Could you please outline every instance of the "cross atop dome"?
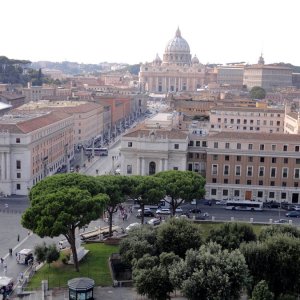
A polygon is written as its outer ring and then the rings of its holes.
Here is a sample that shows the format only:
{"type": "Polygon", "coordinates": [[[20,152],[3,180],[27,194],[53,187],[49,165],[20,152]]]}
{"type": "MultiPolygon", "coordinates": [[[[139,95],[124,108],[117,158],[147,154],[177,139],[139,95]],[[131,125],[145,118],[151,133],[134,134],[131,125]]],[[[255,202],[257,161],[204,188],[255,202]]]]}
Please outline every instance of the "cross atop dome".
{"type": "Polygon", "coordinates": [[[176,37],[181,37],[181,33],[179,28],[178,26],[176,33],[176,37]]]}

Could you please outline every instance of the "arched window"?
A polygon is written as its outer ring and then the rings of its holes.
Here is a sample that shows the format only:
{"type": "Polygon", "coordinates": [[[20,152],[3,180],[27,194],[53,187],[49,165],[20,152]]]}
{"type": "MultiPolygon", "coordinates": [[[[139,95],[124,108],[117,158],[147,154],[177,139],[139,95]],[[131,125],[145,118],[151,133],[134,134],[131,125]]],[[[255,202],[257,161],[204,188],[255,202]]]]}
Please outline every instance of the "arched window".
{"type": "Polygon", "coordinates": [[[149,163],[149,175],[152,175],[156,173],[156,163],[152,161],[152,162],[149,163]]]}

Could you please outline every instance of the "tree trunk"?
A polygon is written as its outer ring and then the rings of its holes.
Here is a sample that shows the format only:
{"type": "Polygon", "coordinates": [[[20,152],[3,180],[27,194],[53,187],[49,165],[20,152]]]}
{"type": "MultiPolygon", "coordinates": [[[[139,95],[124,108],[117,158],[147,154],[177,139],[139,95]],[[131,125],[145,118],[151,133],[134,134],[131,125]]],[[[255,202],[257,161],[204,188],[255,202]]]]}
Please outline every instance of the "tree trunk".
{"type": "Polygon", "coordinates": [[[141,210],[141,224],[144,224],[144,204],[142,203],[140,204],[141,210]]]}
{"type": "Polygon", "coordinates": [[[109,220],[109,235],[111,238],[112,234],[112,230],[113,216],[113,210],[108,210],[109,218],[108,222],[109,220]]]}
{"type": "Polygon", "coordinates": [[[75,231],[75,227],[74,229],[71,229],[69,233],[69,236],[66,236],[67,239],[70,244],[71,249],[73,257],[74,265],[76,272],[79,272],[79,266],[77,254],[76,247],[75,231]]]}

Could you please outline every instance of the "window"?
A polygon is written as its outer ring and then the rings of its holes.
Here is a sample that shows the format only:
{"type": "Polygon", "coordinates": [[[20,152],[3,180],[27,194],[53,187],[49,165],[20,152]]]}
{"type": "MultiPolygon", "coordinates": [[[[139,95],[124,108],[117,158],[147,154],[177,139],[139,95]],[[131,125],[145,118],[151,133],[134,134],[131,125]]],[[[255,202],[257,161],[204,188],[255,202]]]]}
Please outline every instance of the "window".
{"type": "Polygon", "coordinates": [[[295,152],[299,152],[299,146],[295,146],[295,152]]]}
{"type": "Polygon", "coordinates": [[[200,147],[200,141],[196,141],[196,146],[199,147],[200,147]]]}
{"type": "Polygon", "coordinates": [[[286,199],[287,198],[287,194],[284,192],[282,192],[281,195],[281,199],[286,199]]]}
{"type": "Polygon", "coordinates": [[[286,182],[282,182],[282,186],[285,187],[287,186],[287,183],[286,182]]]}
{"type": "Polygon", "coordinates": [[[218,165],[214,164],[212,166],[212,175],[218,175],[218,165]]]}
{"type": "Polygon", "coordinates": [[[78,129],[78,134],[81,134],[81,129],[78,129]]]}
{"type": "Polygon", "coordinates": [[[260,144],[260,150],[263,151],[265,147],[265,145],[264,144],[260,144]]]}
{"type": "Polygon", "coordinates": [[[214,196],[217,194],[217,190],[215,189],[211,189],[211,195],[214,196]]]}
{"type": "Polygon", "coordinates": [[[239,149],[241,149],[241,144],[239,143],[237,143],[237,149],[241,150],[239,149]]]}
{"type": "Polygon", "coordinates": [[[288,149],[287,145],[284,145],[283,147],[283,151],[287,151],[287,147],[288,149]]]}
{"type": "Polygon", "coordinates": [[[299,174],[300,176],[300,169],[299,168],[295,168],[294,171],[294,177],[295,179],[299,179],[300,178],[299,174]]]}
{"type": "Polygon", "coordinates": [[[190,141],[189,144],[189,146],[194,146],[194,141],[190,141]]]}
{"type": "Polygon", "coordinates": [[[272,147],[271,145],[272,151],[276,151],[276,145],[272,145],[272,147]]]}
{"type": "Polygon", "coordinates": [[[202,147],[207,147],[207,142],[206,141],[202,141],[202,147]]]}
{"type": "Polygon", "coordinates": [[[260,198],[264,197],[263,196],[263,192],[262,191],[258,191],[257,193],[257,197],[260,198]]]}
{"type": "Polygon", "coordinates": [[[21,178],[21,173],[17,172],[17,174],[16,174],[18,179],[21,178]]]}
{"type": "Polygon", "coordinates": [[[235,182],[235,184],[240,184],[240,179],[236,179],[235,182]]]}
{"type": "Polygon", "coordinates": [[[264,171],[265,167],[263,166],[259,166],[259,172],[258,176],[262,177],[263,175],[264,177],[264,171]]]}
{"type": "Polygon", "coordinates": [[[234,197],[239,197],[240,195],[240,190],[234,190],[234,197]]]}
{"type": "Polygon", "coordinates": [[[247,185],[251,185],[252,184],[251,180],[247,180],[247,185]]]}
{"type": "Polygon", "coordinates": [[[228,196],[228,191],[229,190],[225,189],[223,191],[223,196],[228,196]]]}
{"type": "Polygon", "coordinates": [[[174,144],[174,149],[179,149],[179,144],[174,144]]]}
{"type": "Polygon", "coordinates": [[[300,159],[296,159],[296,164],[300,164],[300,159]]]}
{"type": "Polygon", "coordinates": [[[178,167],[173,167],[173,170],[178,170],[178,167]]]}
{"type": "Polygon", "coordinates": [[[242,166],[238,165],[236,166],[235,167],[235,175],[237,176],[241,176],[241,167],[242,166]]]}
{"type": "Polygon", "coordinates": [[[16,188],[17,190],[21,190],[21,184],[17,183],[19,184],[16,184],[16,188]]]}
{"type": "Polygon", "coordinates": [[[294,182],[294,187],[298,187],[298,182],[294,182]]]}
{"type": "Polygon", "coordinates": [[[252,150],[253,148],[253,144],[248,144],[248,150],[252,150]]]}
{"type": "Polygon", "coordinates": [[[21,162],[22,161],[18,160],[16,162],[16,169],[21,169],[21,162]]]}
{"type": "Polygon", "coordinates": [[[226,177],[224,180],[224,184],[228,184],[228,179],[226,177]]]}
{"type": "Polygon", "coordinates": [[[282,178],[288,178],[288,168],[284,167],[283,169],[282,167],[282,178]]]}
{"type": "Polygon", "coordinates": [[[275,186],[275,181],[271,181],[270,184],[270,186],[275,186]]]}
{"type": "Polygon", "coordinates": [[[193,159],[191,158],[193,158],[193,153],[189,153],[189,158],[193,159]]]}
{"type": "Polygon", "coordinates": [[[225,148],[228,149],[230,148],[230,143],[225,143],[225,148]]]}
{"type": "Polygon", "coordinates": [[[212,183],[217,183],[217,179],[216,178],[212,178],[212,183]]]}
{"type": "Polygon", "coordinates": [[[132,165],[127,165],[127,174],[132,174],[132,165]]]}
{"type": "Polygon", "coordinates": [[[132,147],[132,142],[128,142],[128,147],[132,147]]]}
{"type": "Polygon", "coordinates": [[[252,176],[253,174],[253,167],[251,166],[247,166],[247,176],[252,176]]]}
{"type": "Polygon", "coordinates": [[[214,142],[214,148],[218,148],[218,142],[214,142]]]}
{"type": "Polygon", "coordinates": [[[265,162],[265,158],[264,157],[260,157],[260,162],[263,163],[265,162]]]}
{"type": "Polygon", "coordinates": [[[241,156],[237,156],[236,159],[237,161],[241,161],[241,156]]]}
{"type": "Polygon", "coordinates": [[[269,198],[273,199],[275,196],[275,192],[269,192],[269,198]]]}
{"type": "Polygon", "coordinates": [[[213,156],[213,160],[218,160],[218,155],[214,154],[213,156]]]}
{"type": "Polygon", "coordinates": [[[237,124],[240,124],[240,119],[237,119],[237,124]]]}
{"type": "Polygon", "coordinates": [[[229,175],[229,165],[224,165],[224,170],[223,175],[229,175]]]}
{"type": "Polygon", "coordinates": [[[16,138],[16,143],[20,143],[20,138],[16,138]]]}
{"type": "Polygon", "coordinates": [[[272,163],[276,163],[276,158],[274,157],[272,157],[272,163]]]}
{"type": "Polygon", "coordinates": [[[225,155],[225,161],[229,161],[229,155],[225,155]]]}
{"type": "Polygon", "coordinates": [[[270,177],[275,178],[276,176],[276,168],[271,168],[270,171],[270,177]]]}
{"type": "Polygon", "coordinates": [[[251,156],[248,157],[248,162],[253,162],[253,157],[251,156]]]}
{"type": "Polygon", "coordinates": [[[259,180],[259,185],[263,186],[261,185],[263,185],[263,180],[259,180]]]}

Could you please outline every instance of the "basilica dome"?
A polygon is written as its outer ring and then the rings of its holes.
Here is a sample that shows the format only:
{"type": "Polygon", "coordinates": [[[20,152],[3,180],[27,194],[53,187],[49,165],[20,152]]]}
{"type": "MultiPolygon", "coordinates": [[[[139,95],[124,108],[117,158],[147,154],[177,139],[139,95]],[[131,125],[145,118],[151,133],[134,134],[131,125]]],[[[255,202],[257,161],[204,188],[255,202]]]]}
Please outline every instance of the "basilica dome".
{"type": "Polygon", "coordinates": [[[165,51],[163,58],[163,63],[166,64],[188,65],[192,64],[191,63],[191,59],[190,48],[187,42],[184,38],[181,37],[181,33],[179,29],[179,27],[176,32],[175,37],[168,42],[165,51]]]}

